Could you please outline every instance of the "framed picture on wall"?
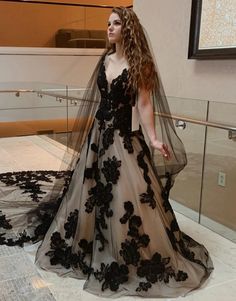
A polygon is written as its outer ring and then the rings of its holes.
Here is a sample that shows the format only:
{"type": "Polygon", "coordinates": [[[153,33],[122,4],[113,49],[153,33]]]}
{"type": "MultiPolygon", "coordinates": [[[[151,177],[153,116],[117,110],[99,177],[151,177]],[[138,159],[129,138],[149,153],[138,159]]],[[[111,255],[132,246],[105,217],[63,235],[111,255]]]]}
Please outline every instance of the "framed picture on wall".
{"type": "Polygon", "coordinates": [[[188,59],[236,59],[236,0],[192,0],[191,18],[190,29],[189,44],[188,59]]]}

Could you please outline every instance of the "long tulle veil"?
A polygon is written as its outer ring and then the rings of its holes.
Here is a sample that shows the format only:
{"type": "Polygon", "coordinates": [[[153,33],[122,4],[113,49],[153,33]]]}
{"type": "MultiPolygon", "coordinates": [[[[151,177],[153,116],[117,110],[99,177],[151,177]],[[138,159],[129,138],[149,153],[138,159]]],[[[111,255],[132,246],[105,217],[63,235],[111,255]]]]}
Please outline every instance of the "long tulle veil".
{"type": "Polygon", "coordinates": [[[154,169],[159,179],[161,180],[163,192],[167,193],[169,196],[169,192],[174,183],[175,178],[180,171],[186,166],[187,162],[187,158],[185,149],[183,144],[175,129],[168,102],[167,97],[165,93],[157,63],[156,57],[154,53],[147,33],[144,28],[145,37],[149,46],[156,69],[155,88],[152,92],[152,99],[153,107],[155,118],[155,125],[158,139],[167,145],[171,156],[170,160],[166,160],[159,152],[155,151],[153,153],[153,157],[154,169]]]}

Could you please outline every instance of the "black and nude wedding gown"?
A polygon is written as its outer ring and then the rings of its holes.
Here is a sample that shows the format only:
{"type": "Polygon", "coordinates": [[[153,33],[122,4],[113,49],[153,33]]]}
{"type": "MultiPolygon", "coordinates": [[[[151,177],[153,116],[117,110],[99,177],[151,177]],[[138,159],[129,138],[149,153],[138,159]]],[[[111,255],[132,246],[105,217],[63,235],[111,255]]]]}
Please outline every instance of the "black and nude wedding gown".
{"type": "Polygon", "coordinates": [[[131,120],[133,95],[126,92],[128,70],[124,69],[120,75],[109,84],[106,77],[104,62],[100,68],[97,81],[101,96],[101,100],[91,129],[82,149],[79,160],[73,172],[69,187],[61,202],[56,214],[37,252],[36,259],[36,264],[46,270],[53,271],[62,276],[86,279],[84,286],[85,290],[97,295],[107,297],[118,297],[124,295],[136,295],[148,297],[177,297],[199,287],[209,276],[213,268],[212,262],[208,253],[204,246],[195,241],[180,230],[173,211],[168,200],[162,192],[159,181],[153,169],[153,164],[148,146],[145,141],[141,126],[137,131],[131,131],[131,120]]]}

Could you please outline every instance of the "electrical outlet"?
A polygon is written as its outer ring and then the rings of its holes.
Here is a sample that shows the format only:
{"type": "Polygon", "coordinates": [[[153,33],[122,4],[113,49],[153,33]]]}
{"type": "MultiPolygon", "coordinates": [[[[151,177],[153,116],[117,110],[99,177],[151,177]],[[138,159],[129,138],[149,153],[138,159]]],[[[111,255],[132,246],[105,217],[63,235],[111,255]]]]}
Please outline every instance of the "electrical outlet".
{"type": "Polygon", "coordinates": [[[218,185],[224,187],[226,186],[226,174],[222,172],[219,172],[218,175],[218,185]]]}

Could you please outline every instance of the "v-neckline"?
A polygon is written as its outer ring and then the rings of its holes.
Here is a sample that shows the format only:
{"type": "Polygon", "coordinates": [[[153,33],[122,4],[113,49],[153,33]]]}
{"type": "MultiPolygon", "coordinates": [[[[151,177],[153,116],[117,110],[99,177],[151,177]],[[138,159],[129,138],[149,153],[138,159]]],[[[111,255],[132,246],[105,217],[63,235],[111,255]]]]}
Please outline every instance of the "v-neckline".
{"type": "Polygon", "coordinates": [[[113,85],[115,81],[119,79],[121,76],[122,78],[122,76],[125,71],[128,72],[128,68],[127,67],[123,68],[122,72],[111,80],[111,82],[109,82],[107,76],[106,72],[105,59],[103,61],[103,70],[105,78],[105,79],[107,86],[107,92],[110,93],[112,85],[113,85]]]}

